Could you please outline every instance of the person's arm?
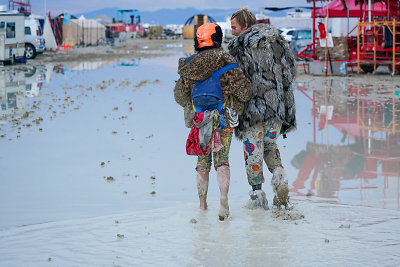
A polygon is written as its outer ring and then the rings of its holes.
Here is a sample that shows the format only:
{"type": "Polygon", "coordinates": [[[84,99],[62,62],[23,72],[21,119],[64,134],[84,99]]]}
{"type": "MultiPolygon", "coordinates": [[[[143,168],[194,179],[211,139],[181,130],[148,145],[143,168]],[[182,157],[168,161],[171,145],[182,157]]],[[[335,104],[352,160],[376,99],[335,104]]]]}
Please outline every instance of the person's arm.
{"type": "MultiPolygon", "coordinates": [[[[183,107],[184,107],[191,103],[191,93],[194,82],[182,76],[176,82],[174,90],[174,97],[176,102],[183,107]]],[[[181,58],[178,63],[179,67],[178,69],[179,69],[184,65],[185,59],[186,58],[181,58]]]]}
{"type": "Polygon", "coordinates": [[[233,97],[239,101],[244,103],[250,100],[252,96],[252,92],[251,83],[249,79],[245,77],[245,76],[242,71],[239,67],[237,67],[229,71],[221,77],[221,85],[224,84],[229,88],[230,93],[233,97]]]}
{"type": "Polygon", "coordinates": [[[184,107],[191,103],[191,89],[193,86],[193,82],[183,77],[180,77],[178,81],[176,82],[174,90],[174,97],[176,102],[183,107],[184,107]]]}

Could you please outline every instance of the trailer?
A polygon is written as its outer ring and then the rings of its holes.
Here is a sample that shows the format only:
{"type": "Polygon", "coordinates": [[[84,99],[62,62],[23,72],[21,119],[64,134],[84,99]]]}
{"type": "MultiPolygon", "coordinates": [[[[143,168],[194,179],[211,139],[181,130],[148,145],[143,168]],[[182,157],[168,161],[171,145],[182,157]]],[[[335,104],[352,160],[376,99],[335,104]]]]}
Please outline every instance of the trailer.
{"type": "Polygon", "coordinates": [[[0,8],[0,62],[4,63],[7,61],[13,64],[15,60],[24,58],[25,48],[24,15],[25,14],[3,11],[2,12],[0,8]]]}

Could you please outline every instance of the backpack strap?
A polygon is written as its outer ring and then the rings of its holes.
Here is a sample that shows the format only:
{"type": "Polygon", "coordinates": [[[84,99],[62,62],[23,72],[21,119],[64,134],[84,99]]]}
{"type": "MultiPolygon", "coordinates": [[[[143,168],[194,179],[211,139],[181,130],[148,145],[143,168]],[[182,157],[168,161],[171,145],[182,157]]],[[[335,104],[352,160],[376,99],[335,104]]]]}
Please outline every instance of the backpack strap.
{"type": "Polygon", "coordinates": [[[184,65],[188,64],[191,60],[195,58],[197,54],[194,54],[190,56],[185,59],[184,64],[184,65]]]}
{"type": "Polygon", "coordinates": [[[218,79],[219,80],[222,75],[223,74],[228,71],[232,69],[237,67],[237,64],[233,63],[229,64],[216,71],[212,74],[213,77],[218,79]]]}

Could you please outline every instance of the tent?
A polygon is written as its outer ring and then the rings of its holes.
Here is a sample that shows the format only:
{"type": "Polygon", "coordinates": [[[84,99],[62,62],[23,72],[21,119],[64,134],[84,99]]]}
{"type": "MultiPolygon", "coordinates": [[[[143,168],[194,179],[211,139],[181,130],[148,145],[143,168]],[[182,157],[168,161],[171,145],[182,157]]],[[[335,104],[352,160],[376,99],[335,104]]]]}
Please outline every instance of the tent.
{"type": "Polygon", "coordinates": [[[99,41],[105,37],[105,26],[100,23],[96,20],[92,19],[86,19],[82,16],[78,19],[69,19],[68,23],[63,25],[63,30],[64,44],[71,45],[71,46],[78,45],[97,45],[99,41]]]}
{"type": "Polygon", "coordinates": [[[57,50],[57,44],[50,20],[48,16],[46,16],[44,26],[43,32],[43,36],[45,39],[46,50],[55,51],[57,50]]]}
{"type": "MultiPolygon", "coordinates": [[[[368,1],[363,1],[366,3],[360,5],[360,4],[355,5],[355,0],[345,0],[347,7],[350,11],[344,10],[341,0],[336,0],[316,10],[315,11],[315,17],[327,17],[327,9],[329,9],[328,17],[332,18],[333,17],[348,17],[348,12],[350,17],[361,17],[368,16],[368,1]]],[[[375,2],[371,4],[371,16],[387,16],[388,10],[384,2],[375,2]]]]}

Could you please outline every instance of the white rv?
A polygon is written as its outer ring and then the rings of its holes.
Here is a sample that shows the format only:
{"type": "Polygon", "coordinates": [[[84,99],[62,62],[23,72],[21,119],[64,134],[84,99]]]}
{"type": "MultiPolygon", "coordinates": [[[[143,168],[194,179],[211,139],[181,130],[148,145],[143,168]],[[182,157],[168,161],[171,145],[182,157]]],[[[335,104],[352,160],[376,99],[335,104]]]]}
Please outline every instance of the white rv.
{"type": "Polygon", "coordinates": [[[3,7],[5,6],[0,6],[0,62],[8,61],[12,63],[17,59],[24,57],[25,47],[25,30],[24,15],[20,13],[9,12],[3,7]]]}

